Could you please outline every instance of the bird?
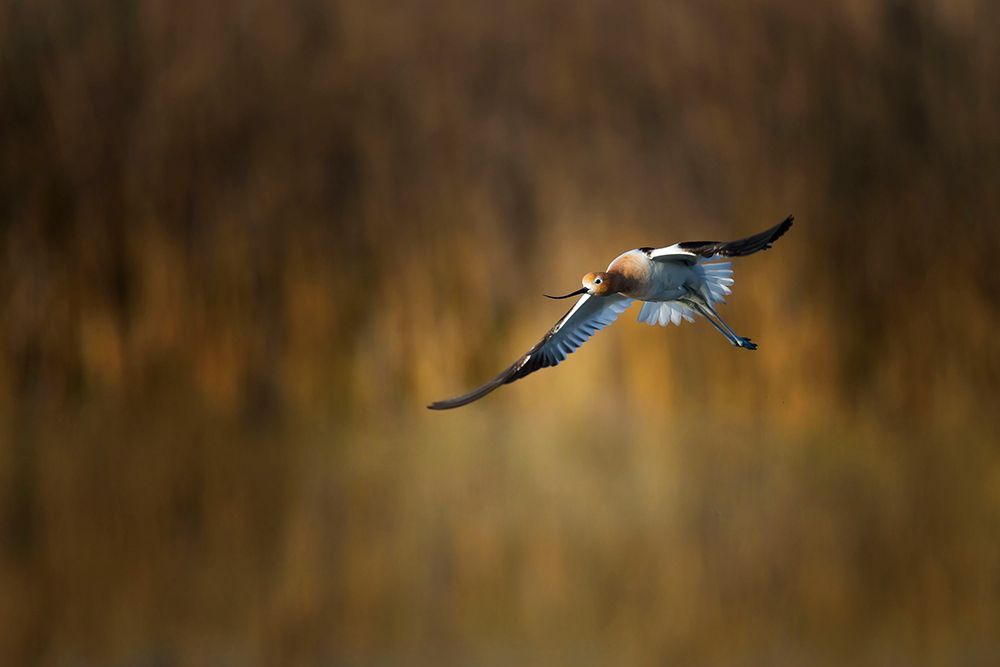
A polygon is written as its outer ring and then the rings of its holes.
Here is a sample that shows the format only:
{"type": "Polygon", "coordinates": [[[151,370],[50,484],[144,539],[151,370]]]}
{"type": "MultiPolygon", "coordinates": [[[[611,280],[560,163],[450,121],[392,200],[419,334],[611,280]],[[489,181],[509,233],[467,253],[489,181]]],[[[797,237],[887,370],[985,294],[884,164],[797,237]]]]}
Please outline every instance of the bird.
{"type": "Polygon", "coordinates": [[[732,262],[719,259],[747,256],[770,248],[792,225],[794,217],[790,215],[780,223],[762,232],[734,241],[686,241],[663,247],[642,247],[624,252],[613,260],[605,271],[588,273],[582,277],[582,287],[561,296],[543,295],[552,299],[565,299],[580,295],[577,301],[543,338],[509,367],[487,383],[462,396],[430,403],[428,409],[441,410],[457,408],[478,400],[505,384],[509,384],[543,368],[558,365],[599,330],[613,323],[635,301],[644,302],[637,319],[650,325],[679,325],[684,320],[691,322],[700,314],[735,347],[747,350],[756,350],[758,345],[749,338],[738,335],[719,315],[713,305],[723,302],[734,284],[732,262]]]}

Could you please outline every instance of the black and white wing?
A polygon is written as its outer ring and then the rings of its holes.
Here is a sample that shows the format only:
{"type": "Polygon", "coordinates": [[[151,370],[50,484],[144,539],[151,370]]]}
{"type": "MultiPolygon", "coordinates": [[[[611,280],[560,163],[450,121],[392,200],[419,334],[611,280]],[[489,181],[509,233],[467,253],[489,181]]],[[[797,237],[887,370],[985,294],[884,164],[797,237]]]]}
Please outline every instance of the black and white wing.
{"type": "Polygon", "coordinates": [[[689,264],[694,264],[700,259],[705,259],[719,256],[728,257],[743,256],[766,250],[792,226],[794,216],[788,216],[785,220],[770,229],[748,237],[734,241],[723,242],[715,241],[688,241],[661,248],[650,248],[644,249],[649,257],[654,260],[667,261],[679,261],[689,264]]]}
{"type": "Polygon", "coordinates": [[[454,398],[432,403],[428,407],[435,410],[451,409],[465,405],[481,398],[501,386],[518,380],[542,368],[558,365],[598,331],[614,322],[633,302],[631,298],[618,294],[601,297],[584,294],[573,306],[534,347],[491,381],[467,394],[454,398]]]}

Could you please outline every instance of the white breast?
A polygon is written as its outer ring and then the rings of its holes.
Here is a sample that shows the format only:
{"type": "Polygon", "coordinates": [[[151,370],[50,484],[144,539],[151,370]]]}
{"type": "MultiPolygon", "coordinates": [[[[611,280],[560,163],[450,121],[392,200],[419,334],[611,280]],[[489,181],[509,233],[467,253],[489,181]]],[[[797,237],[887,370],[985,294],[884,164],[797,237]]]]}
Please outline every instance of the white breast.
{"type": "Polygon", "coordinates": [[[698,277],[692,267],[680,262],[671,262],[653,261],[649,281],[642,291],[641,299],[647,301],[671,301],[683,296],[687,291],[686,285],[696,281],[698,277]]]}

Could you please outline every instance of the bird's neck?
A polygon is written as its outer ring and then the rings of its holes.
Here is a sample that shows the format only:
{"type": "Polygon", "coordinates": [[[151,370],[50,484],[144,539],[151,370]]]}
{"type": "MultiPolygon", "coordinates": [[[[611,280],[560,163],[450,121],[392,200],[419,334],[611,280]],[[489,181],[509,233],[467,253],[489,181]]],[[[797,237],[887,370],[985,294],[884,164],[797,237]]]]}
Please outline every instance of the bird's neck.
{"type": "Polygon", "coordinates": [[[628,294],[636,289],[638,285],[638,281],[636,277],[628,275],[626,272],[608,272],[608,278],[611,283],[611,292],[617,293],[628,294]]]}

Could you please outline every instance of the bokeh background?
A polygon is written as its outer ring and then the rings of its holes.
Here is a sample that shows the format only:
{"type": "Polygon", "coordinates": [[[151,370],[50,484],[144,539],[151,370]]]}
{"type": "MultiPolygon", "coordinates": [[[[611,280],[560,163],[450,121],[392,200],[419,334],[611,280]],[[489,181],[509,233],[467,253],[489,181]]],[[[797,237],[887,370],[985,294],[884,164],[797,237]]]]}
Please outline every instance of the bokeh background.
{"type": "Polygon", "coordinates": [[[719,1],[429,2],[282,0],[1,0],[0,34],[0,665],[626,665],[988,665],[1000,663],[1000,278],[995,264],[1000,245],[1000,4],[986,0],[719,1]],[[792,212],[798,223],[772,250],[737,262],[735,293],[723,316],[762,345],[754,354],[732,348],[704,322],[664,330],[636,324],[636,307],[556,370],[543,371],[462,410],[432,414],[424,405],[484,382],[530,346],[565,310],[540,292],[568,290],[626,248],[692,239],[739,237],[773,225],[792,212]]]}

